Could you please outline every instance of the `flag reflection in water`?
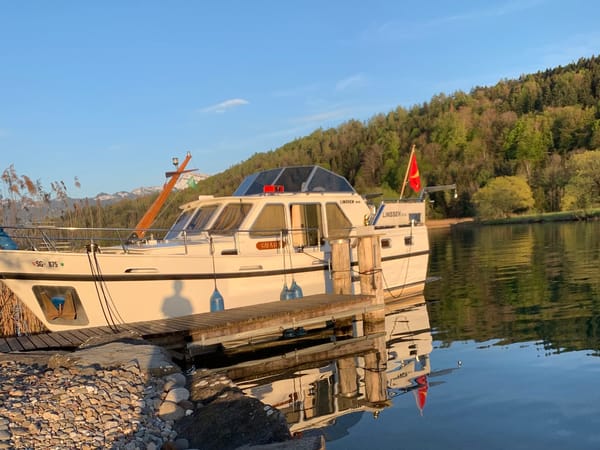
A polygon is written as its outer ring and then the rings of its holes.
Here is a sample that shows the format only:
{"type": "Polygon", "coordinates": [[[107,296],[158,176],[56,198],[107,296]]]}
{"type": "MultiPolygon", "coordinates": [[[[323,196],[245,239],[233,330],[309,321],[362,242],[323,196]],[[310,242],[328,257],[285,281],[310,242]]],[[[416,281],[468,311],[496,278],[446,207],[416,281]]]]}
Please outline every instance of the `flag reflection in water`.
{"type": "MultiPolygon", "coordinates": [[[[371,412],[376,419],[382,409],[391,406],[393,401],[400,401],[403,394],[411,394],[415,396],[418,414],[423,414],[429,390],[428,376],[430,372],[429,355],[432,350],[432,339],[426,304],[423,297],[419,296],[411,301],[386,306],[385,323],[379,333],[356,340],[361,350],[317,367],[308,367],[292,372],[235,381],[245,392],[278,409],[284,414],[292,432],[297,433],[307,429],[325,427],[337,421],[343,416],[358,412],[371,412]],[[368,347],[363,346],[368,341],[368,347]]],[[[315,360],[321,360],[318,355],[312,355],[315,360]]],[[[326,347],[319,346],[316,351],[326,347]]]]}

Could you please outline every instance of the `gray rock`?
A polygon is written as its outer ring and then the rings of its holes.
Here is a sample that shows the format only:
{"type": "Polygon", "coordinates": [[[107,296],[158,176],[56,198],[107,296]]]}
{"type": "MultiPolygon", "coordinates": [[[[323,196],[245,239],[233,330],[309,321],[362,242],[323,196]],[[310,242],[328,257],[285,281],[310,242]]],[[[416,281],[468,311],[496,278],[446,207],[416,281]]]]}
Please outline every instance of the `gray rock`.
{"type": "Polygon", "coordinates": [[[177,388],[175,388],[169,391],[166,396],[164,400],[169,401],[176,403],[178,403],[182,401],[188,400],[190,396],[190,392],[185,388],[181,387],[177,388]]]}
{"type": "Polygon", "coordinates": [[[187,439],[183,438],[180,438],[175,441],[175,446],[177,450],[187,450],[189,447],[189,442],[187,439]]]}
{"type": "Polygon", "coordinates": [[[282,414],[267,415],[263,408],[265,406],[259,400],[239,394],[230,398],[216,400],[194,411],[194,413],[175,422],[174,427],[179,436],[185,436],[189,441],[191,447],[209,450],[232,450],[244,445],[257,445],[290,440],[291,436],[286,422],[282,414]],[[247,419],[252,416],[252,420],[247,419]]]}
{"type": "Polygon", "coordinates": [[[181,372],[177,372],[166,376],[165,381],[166,383],[170,382],[174,382],[176,386],[184,387],[185,386],[187,381],[185,375],[184,376],[181,372]]]}
{"type": "Polygon", "coordinates": [[[177,421],[185,416],[185,410],[175,403],[170,401],[164,401],[161,405],[158,411],[158,416],[164,420],[168,420],[177,421]]]}

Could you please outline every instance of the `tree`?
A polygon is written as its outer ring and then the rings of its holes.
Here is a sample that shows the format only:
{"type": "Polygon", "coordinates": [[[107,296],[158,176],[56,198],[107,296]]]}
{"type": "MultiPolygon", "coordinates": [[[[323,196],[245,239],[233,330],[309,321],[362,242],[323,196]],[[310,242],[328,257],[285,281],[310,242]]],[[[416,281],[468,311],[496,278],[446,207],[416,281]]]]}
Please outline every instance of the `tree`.
{"type": "Polygon", "coordinates": [[[561,202],[569,176],[565,166],[563,158],[557,153],[550,155],[543,169],[539,172],[538,183],[539,190],[543,198],[543,202],[540,206],[542,210],[551,212],[560,211],[561,207],[561,202]]]}
{"type": "Polygon", "coordinates": [[[524,81],[518,92],[515,108],[518,112],[524,114],[538,110],[541,110],[541,103],[542,91],[540,87],[532,76],[529,80],[524,81]]]}
{"type": "Polygon", "coordinates": [[[477,215],[482,218],[489,219],[507,217],[511,215],[525,212],[531,209],[534,205],[534,201],[530,186],[524,178],[517,176],[505,176],[494,178],[485,186],[476,192],[473,196],[473,200],[476,207],[477,215]]]}
{"type": "Polygon", "coordinates": [[[567,167],[571,176],[565,190],[565,194],[562,201],[562,206],[563,210],[570,210],[583,208],[596,207],[600,206],[600,150],[595,150],[574,154],[567,163],[567,167]]]}
{"type": "Polygon", "coordinates": [[[546,119],[542,116],[528,115],[519,119],[507,136],[504,147],[507,159],[513,159],[522,164],[529,180],[532,173],[532,166],[541,161],[545,156],[552,144],[552,135],[546,119]]]}
{"type": "Polygon", "coordinates": [[[594,120],[591,124],[590,126],[591,132],[590,140],[589,144],[591,148],[600,148],[600,120],[594,120]]]}
{"type": "Polygon", "coordinates": [[[449,112],[440,116],[435,123],[431,135],[432,141],[439,144],[449,155],[457,155],[461,153],[465,146],[467,141],[467,128],[459,115],[454,112],[449,112]]]}
{"type": "Polygon", "coordinates": [[[574,149],[584,147],[590,142],[592,134],[594,130],[594,116],[597,109],[593,108],[582,109],[576,106],[567,106],[559,108],[548,108],[547,115],[552,119],[553,147],[563,156],[574,149]]]}

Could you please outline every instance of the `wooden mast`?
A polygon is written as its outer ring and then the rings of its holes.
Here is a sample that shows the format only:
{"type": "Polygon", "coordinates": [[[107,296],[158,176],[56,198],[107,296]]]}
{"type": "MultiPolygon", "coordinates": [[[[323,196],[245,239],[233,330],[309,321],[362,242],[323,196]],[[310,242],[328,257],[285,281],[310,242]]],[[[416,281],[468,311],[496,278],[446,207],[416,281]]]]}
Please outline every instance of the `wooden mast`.
{"type": "Polygon", "coordinates": [[[151,226],[170,193],[171,193],[181,174],[185,172],[189,172],[196,169],[186,171],[184,170],[191,157],[191,153],[188,152],[185,159],[181,165],[178,165],[177,159],[174,157],[174,163],[176,166],[176,170],[172,172],[167,172],[166,176],[171,178],[163,187],[163,189],[160,194],[135,227],[135,231],[131,235],[130,239],[142,239],[145,235],[147,229],[151,226]]]}

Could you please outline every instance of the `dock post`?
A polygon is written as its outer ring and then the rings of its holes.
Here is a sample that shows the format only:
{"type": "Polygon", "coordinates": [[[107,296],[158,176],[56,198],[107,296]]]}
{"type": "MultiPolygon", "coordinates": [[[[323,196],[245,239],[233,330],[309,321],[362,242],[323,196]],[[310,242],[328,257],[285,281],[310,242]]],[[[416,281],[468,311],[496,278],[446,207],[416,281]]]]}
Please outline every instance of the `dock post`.
{"type": "Polygon", "coordinates": [[[372,311],[364,312],[363,317],[363,332],[365,336],[381,332],[381,336],[374,338],[374,350],[364,355],[365,375],[365,398],[375,408],[374,415],[378,415],[379,409],[389,405],[387,394],[387,378],[386,374],[387,354],[385,339],[385,308],[381,262],[380,235],[373,230],[368,229],[358,235],[358,243],[357,247],[361,294],[375,295],[375,306],[381,307],[372,311]]]}
{"type": "Polygon", "coordinates": [[[358,391],[359,391],[356,358],[352,356],[351,357],[337,358],[337,368],[339,376],[338,384],[339,386],[339,396],[347,399],[358,397],[358,391]]]}
{"type": "Polygon", "coordinates": [[[374,415],[377,416],[378,410],[390,405],[389,399],[387,393],[387,375],[386,371],[387,365],[387,353],[385,340],[385,336],[381,336],[374,339],[374,350],[364,355],[364,370],[365,392],[365,399],[375,408],[374,415]]]}
{"type": "Polygon", "coordinates": [[[331,274],[334,294],[352,294],[351,264],[350,251],[350,243],[349,239],[337,239],[330,241],[331,251],[331,274]]]}
{"type": "Polygon", "coordinates": [[[382,307],[374,311],[363,313],[363,320],[364,334],[366,335],[385,330],[384,322],[385,316],[383,281],[381,262],[380,236],[373,231],[363,233],[358,236],[358,259],[361,293],[375,296],[375,305],[382,307]]]}
{"type": "MultiPolygon", "coordinates": [[[[341,294],[348,295],[352,293],[351,258],[350,243],[350,239],[335,239],[330,241],[331,251],[331,272],[333,291],[334,294],[341,294]]],[[[354,336],[353,318],[336,320],[334,327],[334,336],[354,336]]]]}

